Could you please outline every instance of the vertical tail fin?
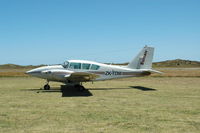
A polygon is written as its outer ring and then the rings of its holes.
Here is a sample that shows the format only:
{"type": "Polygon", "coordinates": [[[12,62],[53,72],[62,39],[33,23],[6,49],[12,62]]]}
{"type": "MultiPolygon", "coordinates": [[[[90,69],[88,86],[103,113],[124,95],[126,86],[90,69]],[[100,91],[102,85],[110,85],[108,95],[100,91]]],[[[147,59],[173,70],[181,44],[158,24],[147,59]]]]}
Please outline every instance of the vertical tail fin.
{"type": "Polygon", "coordinates": [[[129,63],[127,67],[133,69],[151,69],[152,67],[152,63],[154,51],[154,48],[152,47],[145,46],[139,54],[129,63]]]}

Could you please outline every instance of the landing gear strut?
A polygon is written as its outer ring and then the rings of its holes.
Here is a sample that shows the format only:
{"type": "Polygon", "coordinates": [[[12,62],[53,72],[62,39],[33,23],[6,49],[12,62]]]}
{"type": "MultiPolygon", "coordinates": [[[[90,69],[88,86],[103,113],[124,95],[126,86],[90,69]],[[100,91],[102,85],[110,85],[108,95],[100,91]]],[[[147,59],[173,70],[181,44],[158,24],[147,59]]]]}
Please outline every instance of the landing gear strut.
{"type": "Polygon", "coordinates": [[[46,85],[44,85],[44,90],[50,90],[50,87],[49,82],[48,80],[46,85]]]}

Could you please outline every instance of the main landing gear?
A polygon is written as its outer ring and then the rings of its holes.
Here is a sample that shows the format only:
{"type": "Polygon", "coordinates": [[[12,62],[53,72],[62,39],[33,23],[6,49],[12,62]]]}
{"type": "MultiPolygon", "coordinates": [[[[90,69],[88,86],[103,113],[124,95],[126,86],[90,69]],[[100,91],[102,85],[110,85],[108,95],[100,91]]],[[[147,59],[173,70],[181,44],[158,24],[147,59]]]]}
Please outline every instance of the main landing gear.
{"type": "Polygon", "coordinates": [[[74,86],[78,91],[83,92],[85,89],[85,87],[79,84],[78,85],[74,85],[74,86]]]}

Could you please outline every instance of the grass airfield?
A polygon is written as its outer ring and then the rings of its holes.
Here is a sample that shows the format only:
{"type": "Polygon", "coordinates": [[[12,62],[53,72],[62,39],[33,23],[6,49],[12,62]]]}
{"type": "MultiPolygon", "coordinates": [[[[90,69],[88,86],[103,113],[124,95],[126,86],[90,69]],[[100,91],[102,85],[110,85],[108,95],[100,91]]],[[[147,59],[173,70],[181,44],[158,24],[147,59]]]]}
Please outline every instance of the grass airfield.
{"type": "Polygon", "coordinates": [[[78,92],[71,88],[64,88],[60,89],[60,83],[50,83],[52,90],[46,91],[39,89],[44,85],[45,81],[40,79],[29,77],[0,77],[0,132],[5,133],[112,133],[110,132],[119,133],[138,133],[142,132],[163,133],[199,133],[200,129],[200,77],[154,77],[132,78],[99,82],[83,84],[88,90],[82,93],[78,92]]]}

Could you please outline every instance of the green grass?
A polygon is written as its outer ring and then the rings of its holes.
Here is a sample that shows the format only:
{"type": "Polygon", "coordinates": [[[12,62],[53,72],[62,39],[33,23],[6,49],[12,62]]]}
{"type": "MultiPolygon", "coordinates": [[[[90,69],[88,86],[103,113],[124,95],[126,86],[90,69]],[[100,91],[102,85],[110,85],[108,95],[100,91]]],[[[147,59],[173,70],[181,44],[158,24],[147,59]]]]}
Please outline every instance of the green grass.
{"type": "Polygon", "coordinates": [[[82,94],[71,89],[60,91],[58,83],[51,83],[53,90],[47,91],[40,90],[44,83],[44,80],[28,77],[12,77],[8,78],[0,78],[0,132],[5,133],[97,133],[134,133],[146,132],[159,133],[198,133],[200,130],[200,78],[155,78],[151,77],[141,78],[134,78],[101,82],[90,83],[84,84],[89,90],[82,94]]]}

